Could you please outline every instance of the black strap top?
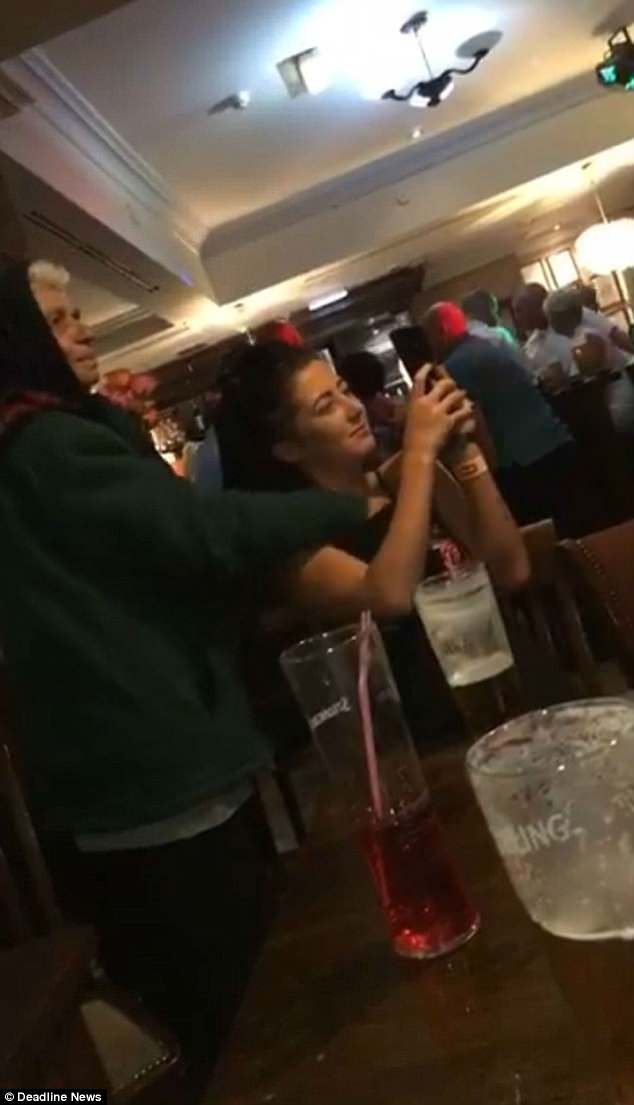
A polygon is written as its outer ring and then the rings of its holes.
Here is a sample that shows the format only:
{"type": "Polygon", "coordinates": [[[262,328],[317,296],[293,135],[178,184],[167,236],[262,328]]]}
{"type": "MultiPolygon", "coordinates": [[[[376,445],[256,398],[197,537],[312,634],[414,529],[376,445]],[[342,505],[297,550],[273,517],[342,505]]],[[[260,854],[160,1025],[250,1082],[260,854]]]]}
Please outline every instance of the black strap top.
{"type": "MultiPolygon", "coordinates": [[[[464,724],[418,615],[414,613],[409,616],[381,623],[380,628],[412,736],[419,748],[434,742],[462,739],[465,733],[464,724]]],[[[376,555],[388,532],[395,508],[389,503],[345,538],[336,542],[337,547],[365,563],[370,563],[376,555]]],[[[443,563],[446,556],[460,557],[464,555],[455,542],[445,536],[438,523],[434,523],[425,576],[434,575],[443,571],[443,563]]]]}

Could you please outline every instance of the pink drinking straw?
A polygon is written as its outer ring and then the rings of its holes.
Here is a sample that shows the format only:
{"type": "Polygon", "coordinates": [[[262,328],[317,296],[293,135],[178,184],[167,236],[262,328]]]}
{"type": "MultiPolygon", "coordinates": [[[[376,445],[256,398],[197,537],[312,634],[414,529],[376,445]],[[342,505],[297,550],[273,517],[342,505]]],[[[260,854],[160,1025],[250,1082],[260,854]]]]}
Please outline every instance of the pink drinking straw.
{"type": "Polygon", "coordinates": [[[371,642],[373,625],[370,613],[366,611],[361,615],[358,690],[358,697],[364,741],[366,760],[372,805],[375,817],[380,823],[383,819],[383,801],[381,792],[371,707],[368,684],[371,655],[371,642]]]}
{"type": "Polygon", "coordinates": [[[443,566],[448,575],[453,578],[458,574],[462,561],[462,555],[457,545],[449,539],[445,539],[439,543],[438,549],[443,566]]]}

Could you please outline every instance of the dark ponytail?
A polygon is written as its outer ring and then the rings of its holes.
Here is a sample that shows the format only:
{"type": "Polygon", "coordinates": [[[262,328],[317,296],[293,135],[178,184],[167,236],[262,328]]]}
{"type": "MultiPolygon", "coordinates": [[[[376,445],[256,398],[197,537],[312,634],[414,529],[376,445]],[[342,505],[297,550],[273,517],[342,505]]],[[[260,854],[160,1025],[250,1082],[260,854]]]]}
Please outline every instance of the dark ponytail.
{"type": "Polygon", "coordinates": [[[310,349],[292,347],[280,342],[270,342],[241,348],[228,355],[221,367],[219,382],[222,399],[216,425],[221,455],[225,487],[247,490],[295,490],[307,487],[309,483],[298,469],[274,458],[273,446],[287,435],[290,417],[289,387],[294,375],[316,359],[317,355],[310,349]]]}

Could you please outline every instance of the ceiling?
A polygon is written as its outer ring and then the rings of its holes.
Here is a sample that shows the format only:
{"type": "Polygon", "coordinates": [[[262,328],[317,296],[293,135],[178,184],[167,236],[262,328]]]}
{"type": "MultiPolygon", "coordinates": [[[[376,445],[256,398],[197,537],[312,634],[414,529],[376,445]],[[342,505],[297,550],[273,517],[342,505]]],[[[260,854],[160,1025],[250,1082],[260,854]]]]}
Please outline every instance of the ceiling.
{"type": "Polygon", "coordinates": [[[88,280],[74,275],[73,280],[73,294],[81,309],[84,320],[91,328],[98,328],[119,319],[135,308],[136,304],[121,299],[103,287],[95,284],[88,280]]]}
{"type": "MultiPolygon", "coordinates": [[[[94,257],[75,254],[29,226],[30,246],[64,260],[80,277],[76,292],[86,316],[97,326],[107,367],[123,360],[132,368],[144,368],[277,314],[293,312],[331,289],[366,282],[402,265],[425,263],[428,283],[435,283],[511,252],[527,260],[573,236],[595,216],[580,163],[591,157],[611,210],[630,205],[634,189],[634,98],[600,91],[591,73],[610,31],[634,16],[634,0],[492,0],[491,4],[432,0],[425,44],[434,71],[461,61],[482,39],[498,42],[477,73],[458,81],[454,95],[437,110],[424,112],[378,99],[388,85],[404,86],[421,74],[421,58],[397,28],[417,7],[412,0],[131,0],[5,64],[4,72],[32,101],[0,124],[0,148],[22,217],[28,220],[34,205],[107,256],[141,273],[157,290],[146,294],[94,257]],[[289,99],[275,66],[283,57],[317,45],[333,62],[334,84],[323,96],[289,99]],[[253,97],[249,110],[210,117],[207,108],[226,95],[247,88],[253,97]]],[[[64,0],[61,26],[116,5],[110,0],[64,0]]],[[[24,10],[35,14],[40,0],[25,0],[24,10]]]]}
{"type": "Polygon", "coordinates": [[[427,138],[587,71],[599,58],[595,32],[614,9],[614,0],[509,0],[474,3],[453,0],[431,3],[430,23],[424,34],[433,66],[456,63],[455,51],[472,36],[495,30],[504,34],[483,69],[460,85],[442,110],[425,114],[410,107],[382,103],[377,96],[395,83],[404,85],[421,73],[421,58],[412,41],[399,33],[400,24],[415,10],[415,0],[179,0],[139,0],[45,46],[47,56],[149,163],[154,166],[209,228],[280,201],[410,144],[412,127],[422,124],[427,138]],[[336,83],[325,95],[290,99],[275,68],[279,59],[317,45],[335,58],[336,83]],[[249,111],[210,118],[207,109],[222,97],[246,87],[254,97],[249,111]],[[368,85],[375,98],[363,97],[368,85]]]}
{"type": "Polygon", "coordinates": [[[499,31],[504,36],[480,70],[462,83],[441,110],[425,113],[413,108],[380,102],[381,91],[420,76],[421,58],[413,41],[399,34],[399,27],[416,7],[416,0],[183,0],[138,0],[46,45],[47,56],[130,144],[164,177],[209,229],[238,218],[399,150],[410,143],[412,127],[422,125],[427,139],[580,74],[596,65],[600,45],[596,35],[615,8],[614,0],[494,0],[485,4],[456,0],[430,1],[430,21],[424,35],[433,67],[456,63],[456,52],[464,42],[484,32],[499,31]],[[279,60],[314,45],[322,48],[334,60],[335,84],[321,96],[290,100],[275,67],[279,60]],[[239,89],[250,89],[253,101],[248,111],[210,118],[206,109],[224,96],[239,89]],[[113,59],[118,77],[113,82],[113,59]]]}

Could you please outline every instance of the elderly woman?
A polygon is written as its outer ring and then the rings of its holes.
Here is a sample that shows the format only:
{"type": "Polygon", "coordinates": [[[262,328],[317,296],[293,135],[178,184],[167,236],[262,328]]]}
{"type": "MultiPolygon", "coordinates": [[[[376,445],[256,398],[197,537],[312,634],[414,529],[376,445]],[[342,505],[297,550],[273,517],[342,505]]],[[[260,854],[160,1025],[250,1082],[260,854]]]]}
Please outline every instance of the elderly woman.
{"type": "Polygon", "coordinates": [[[89,390],[98,378],[92,338],[68,297],[67,273],[41,262],[29,269],[19,264],[0,270],[0,507],[1,543],[0,634],[8,677],[16,700],[21,760],[33,813],[64,906],[72,916],[98,925],[106,967],[115,978],[139,993],[178,1033],[192,1070],[202,1078],[238,1002],[263,927],[270,884],[270,858],[251,778],[269,760],[269,750],[250,714],[237,671],[238,609],[248,581],[305,549],[333,540],[367,518],[363,498],[311,492],[291,496],[231,494],[205,498],[164,464],[131,416],[89,390]]]}

